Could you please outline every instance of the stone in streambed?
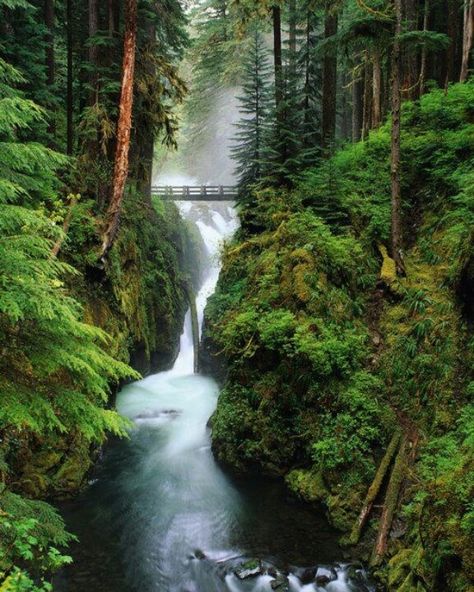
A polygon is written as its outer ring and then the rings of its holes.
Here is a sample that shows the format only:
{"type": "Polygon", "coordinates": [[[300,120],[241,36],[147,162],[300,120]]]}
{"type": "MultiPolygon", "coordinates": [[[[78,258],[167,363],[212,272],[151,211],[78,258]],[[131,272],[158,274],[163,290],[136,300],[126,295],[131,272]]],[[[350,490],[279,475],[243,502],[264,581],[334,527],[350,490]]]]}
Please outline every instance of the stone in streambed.
{"type": "Polygon", "coordinates": [[[316,574],[316,567],[310,567],[308,568],[302,568],[298,569],[295,573],[302,585],[307,585],[313,582],[315,578],[316,574]]]}
{"type": "Polygon", "coordinates": [[[237,577],[242,580],[258,576],[263,573],[262,569],[262,565],[260,560],[254,559],[246,562],[240,565],[234,572],[237,577]]]}
{"type": "Polygon", "coordinates": [[[275,579],[271,582],[271,586],[272,590],[276,590],[278,592],[289,592],[290,588],[289,587],[289,580],[287,576],[281,573],[278,573],[275,579]]]}
{"type": "Polygon", "coordinates": [[[318,567],[316,571],[314,580],[318,586],[323,586],[337,579],[337,572],[332,568],[318,567]]]}

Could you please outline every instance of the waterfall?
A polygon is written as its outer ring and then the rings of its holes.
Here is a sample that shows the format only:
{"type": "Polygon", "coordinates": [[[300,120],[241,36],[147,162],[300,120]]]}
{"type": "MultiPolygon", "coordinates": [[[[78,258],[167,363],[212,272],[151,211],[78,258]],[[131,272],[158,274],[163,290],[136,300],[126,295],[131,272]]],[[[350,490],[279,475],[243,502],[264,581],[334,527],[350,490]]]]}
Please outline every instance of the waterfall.
{"type": "MultiPolygon", "coordinates": [[[[191,314],[188,310],[180,343],[180,352],[172,370],[153,375],[123,388],[117,398],[117,410],[133,422],[129,440],[113,441],[91,485],[70,511],[68,522],[81,541],[73,563],[54,584],[59,592],[233,592],[270,592],[274,589],[290,592],[366,592],[374,590],[360,566],[335,563],[340,556],[336,533],[328,526],[324,517],[306,505],[287,501],[283,483],[253,477],[237,480],[226,474],[216,463],[212,454],[207,423],[217,405],[218,387],[213,379],[195,374],[191,314]],[[260,567],[250,577],[243,577],[248,561],[260,567]]],[[[196,297],[196,314],[201,327],[206,301],[215,289],[220,269],[220,248],[224,239],[231,236],[237,227],[237,217],[231,205],[183,202],[179,205],[182,216],[196,224],[206,245],[208,257],[202,285],[196,297]]]]}

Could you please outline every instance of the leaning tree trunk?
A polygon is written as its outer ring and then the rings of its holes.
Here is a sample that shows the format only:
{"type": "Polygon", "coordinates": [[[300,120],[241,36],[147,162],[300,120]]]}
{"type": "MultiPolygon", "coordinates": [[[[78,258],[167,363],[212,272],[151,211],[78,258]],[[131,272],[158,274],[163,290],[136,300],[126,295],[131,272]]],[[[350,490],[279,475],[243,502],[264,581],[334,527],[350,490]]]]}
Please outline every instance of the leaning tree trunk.
{"type": "Polygon", "coordinates": [[[464,0],[464,14],[463,35],[462,58],[460,78],[460,82],[464,82],[467,80],[469,68],[469,63],[473,40],[474,18],[474,0],[464,0]]]}
{"type": "Polygon", "coordinates": [[[397,275],[404,275],[405,271],[402,254],[401,200],[400,159],[401,107],[401,55],[400,38],[402,27],[402,9],[401,0],[393,0],[394,10],[396,21],[392,51],[391,93],[392,109],[391,148],[391,253],[396,265],[397,275]]]}
{"type": "Polygon", "coordinates": [[[117,128],[117,141],[111,201],[106,216],[106,221],[101,254],[101,258],[105,257],[114,242],[118,229],[125,185],[128,174],[130,140],[132,120],[133,91],[137,27],[137,0],[126,0],[124,47],[121,92],[119,110],[119,116],[117,128]]]}
{"type": "MultiPolygon", "coordinates": [[[[323,147],[326,151],[331,149],[334,143],[335,136],[336,118],[337,82],[337,56],[335,50],[326,51],[323,60],[323,77],[322,100],[322,143],[323,147]]],[[[333,9],[333,3],[328,1],[325,8],[325,24],[324,37],[327,39],[337,34],[338,26],[338,16],[333,9]]]]}

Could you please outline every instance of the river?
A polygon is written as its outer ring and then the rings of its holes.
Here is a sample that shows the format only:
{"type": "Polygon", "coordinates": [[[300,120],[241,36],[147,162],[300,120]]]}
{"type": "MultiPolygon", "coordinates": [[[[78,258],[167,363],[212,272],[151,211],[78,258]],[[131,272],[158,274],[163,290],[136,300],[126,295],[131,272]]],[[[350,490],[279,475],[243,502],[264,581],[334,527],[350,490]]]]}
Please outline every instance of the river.
{"type": "MultiPolygon", "coordinates": [[[[68,526],[80,539],[70,550],[76,561],[55,579],[55,590],[73,592],[243,592],[286,591],[367,592],[373,589],[361,567],[344,564],[335,533],[321,514],[289,497],[282,483],[254,477],[237,478],[225,473],[214,460],[210,446],[210,435],[207,423],[216,406],[219,388],[212,378],[193,374],[193,353],[190,318],[188,313],[180,345],[180,353],[172,370],[159,373],[127,386],[117,396],[117,410],[134,422],[129,439],[109,443],[88,487],[77,499],[63,504],[62,511],[68,526]],[[260,563],[256,575],[241,580],[241,566],[251,560],[260,563]]],[[[193,204],[181,203],[182,215],[196,224],[208,248],[208,262],[203,284],[197,299],[198,316],[201,322],[206,301],[215,288],[219,271],[219,252],[221,241],[231,235],[237,227],[237,216],[229,204],[193,204]]]]}

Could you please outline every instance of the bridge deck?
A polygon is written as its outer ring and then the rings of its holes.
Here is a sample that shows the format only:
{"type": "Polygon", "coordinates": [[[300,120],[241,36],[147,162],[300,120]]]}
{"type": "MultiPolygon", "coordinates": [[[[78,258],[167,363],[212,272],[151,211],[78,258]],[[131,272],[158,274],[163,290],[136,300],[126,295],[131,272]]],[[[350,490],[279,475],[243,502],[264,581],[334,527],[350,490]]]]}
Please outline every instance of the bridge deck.
{"type": "Polygon", "coordinates": [[[152,186],[152,195],[158,196],[165,200],[176,201],[235,201],[238,193],[236,186],[227,186],[223,185],[217,186],[212,186],[204,185],[202,186],[152,186]]]}

